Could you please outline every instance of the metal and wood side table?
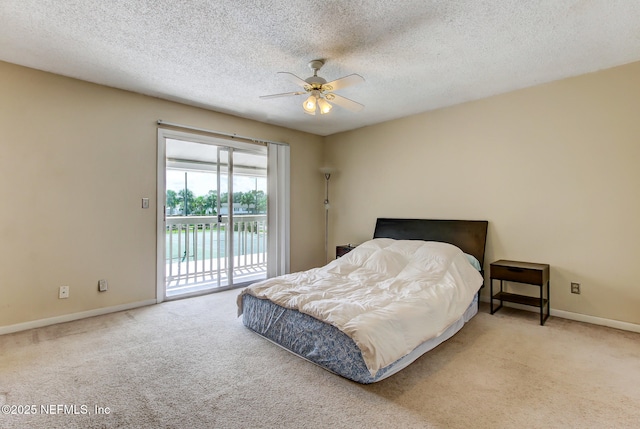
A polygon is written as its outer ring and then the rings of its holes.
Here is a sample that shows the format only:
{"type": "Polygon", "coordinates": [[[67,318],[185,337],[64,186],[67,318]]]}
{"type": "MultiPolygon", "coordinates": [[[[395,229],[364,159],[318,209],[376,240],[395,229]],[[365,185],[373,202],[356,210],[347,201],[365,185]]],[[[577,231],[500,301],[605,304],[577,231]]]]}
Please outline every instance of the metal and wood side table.
{"type": "Polygon", "coordinates": [[[336,258],[343,256],[348,253],[356,247],[351,245],[352,244],[348,244],[346,245],[340,245],[336,246],[336,258]]]}
{"type": "Polygon", "coordinates": [[[542,264],[504,260],[499,260],[490,264],[490,301],[491,315],[503,307],[503,302],[509,302],[536,307],[540,308],[540,325],[544,325],[550,314],[550,298],[549,300],[550,287],[549,274],[550,268],[549,264],[542,264]],[[506,292],[503,289],[503,281],[507,281],[527,284],[539,287],[539,297],[530,296],[506,292]],[[500,291],[494,295],[493,290],[493,280],[500,280],[500,291]],[[501,303],[495,308],[494,303],[497,299],[501,303]],[[544,291],[546,285],[546,298],[544,291]],[[546,315],[544,310],[546,307],[546,315]]]}

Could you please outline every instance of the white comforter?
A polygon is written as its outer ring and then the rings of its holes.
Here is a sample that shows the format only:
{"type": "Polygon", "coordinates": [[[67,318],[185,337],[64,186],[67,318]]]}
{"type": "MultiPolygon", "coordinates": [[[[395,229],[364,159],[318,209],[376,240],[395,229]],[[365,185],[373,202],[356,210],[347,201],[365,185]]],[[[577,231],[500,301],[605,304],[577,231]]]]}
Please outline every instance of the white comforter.
{"type": "Polygon", "coordinates": [[[445,243],[410,240],[374,239],[362,244],[346,255],[320,268],[285,275],[256,283],[243,290],[238,299],[241,311],[242,294],[250,294],[258,298],[270,300],[281,306],[302,312],[335,326],[353,339],[361,350],[364,361],[373,376],[381,369],[407,354],[420,344],[437,336],[460,317],[471,303],[483,280],[479,272],[472,266],[459,248],[445,243]]]}

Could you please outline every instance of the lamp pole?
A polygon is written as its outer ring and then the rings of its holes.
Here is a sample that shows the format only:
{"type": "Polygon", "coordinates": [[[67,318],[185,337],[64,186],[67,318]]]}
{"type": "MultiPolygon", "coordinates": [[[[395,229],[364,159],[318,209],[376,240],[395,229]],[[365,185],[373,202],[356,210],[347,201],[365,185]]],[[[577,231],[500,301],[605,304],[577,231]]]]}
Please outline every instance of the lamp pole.
{"type": "Polygon", "coordinates": [[[325,198],[324,202],[325,214],[325,244],[324,242],[325,260],[327,264],[329,262],[328,251],[328,245],[329,223],[329,210],[330,206],[329,201],[329,182],[333,169],[325,167],[320,170],[324,174],[325,180],[325,198]]]}

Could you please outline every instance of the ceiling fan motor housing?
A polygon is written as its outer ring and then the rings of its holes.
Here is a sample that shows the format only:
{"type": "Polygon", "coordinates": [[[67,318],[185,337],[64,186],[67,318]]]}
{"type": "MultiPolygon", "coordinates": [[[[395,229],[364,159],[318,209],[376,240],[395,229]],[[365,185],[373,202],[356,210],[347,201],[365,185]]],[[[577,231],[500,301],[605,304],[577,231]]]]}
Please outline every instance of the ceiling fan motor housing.
{"type": "Polygon", "coordinates": [[[312,90],[320,90],[322,86],[326,83],[326,80],[320,77],[316,76],[312,76],[304,80],[308,83],[312,90]]]}

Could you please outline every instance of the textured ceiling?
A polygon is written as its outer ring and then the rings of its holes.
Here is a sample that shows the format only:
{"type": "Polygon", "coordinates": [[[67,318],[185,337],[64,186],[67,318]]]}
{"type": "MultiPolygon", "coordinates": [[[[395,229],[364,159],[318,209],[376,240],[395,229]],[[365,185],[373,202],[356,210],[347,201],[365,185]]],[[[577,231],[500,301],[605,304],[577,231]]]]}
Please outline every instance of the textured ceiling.
{"type": "Polygon", "coordinates": [[[393,0],[325,1],[311,0],[0,0],[0,60],[85,80],[322,135],[331,134],[517,89],[640,60],[640,0],[393,0]],[[353,73],[362,75],[366,82],[337,92],[366,106],[358,114],[337,106],[327,115],[306,116],[301,107],[304,95],[262,100],[259,95],[296,91],[300,88],[276,73],[285,70],[305,79],[313,74],[306,64],[316,57],[327,60],[319,75],[329,81],[353,73]]]}

